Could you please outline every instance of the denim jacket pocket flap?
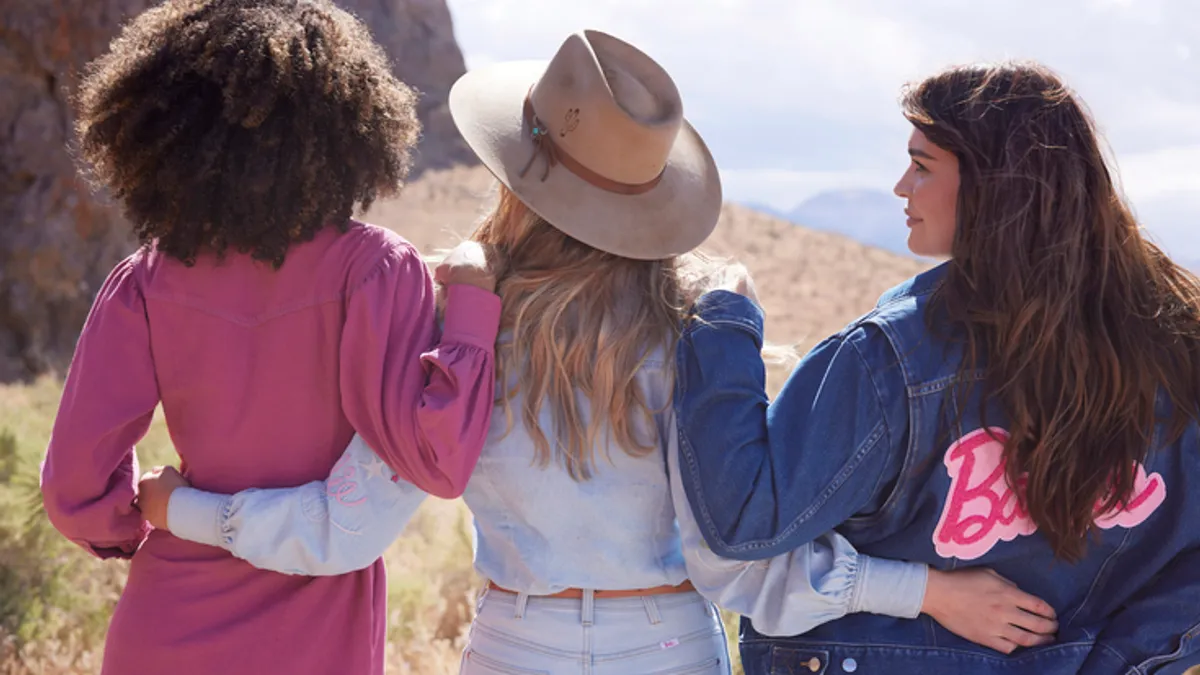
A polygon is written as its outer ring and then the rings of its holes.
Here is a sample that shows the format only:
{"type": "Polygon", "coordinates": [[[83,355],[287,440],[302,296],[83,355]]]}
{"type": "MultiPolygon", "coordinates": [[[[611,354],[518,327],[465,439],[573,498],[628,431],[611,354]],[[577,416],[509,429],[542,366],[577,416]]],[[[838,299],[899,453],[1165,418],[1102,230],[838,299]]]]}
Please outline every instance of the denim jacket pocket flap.
{"type": "Polygon", "coordinates": [[[824,675],[828,670],[830,655],[828,651],[824,650],[776,645],[772,647],[770,675],[824,675]]]}

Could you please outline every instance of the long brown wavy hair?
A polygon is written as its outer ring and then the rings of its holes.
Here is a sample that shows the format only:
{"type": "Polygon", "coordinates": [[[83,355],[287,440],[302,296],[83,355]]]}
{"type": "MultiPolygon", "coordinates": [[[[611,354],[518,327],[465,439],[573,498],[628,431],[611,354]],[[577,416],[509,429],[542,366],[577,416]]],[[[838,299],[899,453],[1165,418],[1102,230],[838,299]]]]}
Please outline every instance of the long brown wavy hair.
{"type": "MultiPolygon", "coordinates": [[[[635,377],[650,357],[663,360],[667,377],[673,377],[675,347],[684,321],[699,320],[688,306],[703,293],[747,272],[737,262],[699,250],[662,260],[635,260],[610,254],[573,239],[536,214],[505,186],[497,183],[497,202],[485,215],[470,239],[493,249],[497,259],[505,261],[498,273],[497,290],[502,306],[501,329],[510,335],[497,344],[497,380],[503,384],[498,395],[510,431],[515,420],[511,403],[522,394],[520,417],[535,444],[535,462],[544,467],[556,460],[577,481],[589,480],[596,470],[595,448],[615,445],[632,457],[646,456],[661,447],[653,417],[664,408],[651,405],[635,377]],[[544,405],[551,409],[551,435],[541,426],[540,417],[544,405]]],[[[795,346],[765,341],[761,353],[766,364],[788,368],[799,361],[795,346]]]]}
{"type": "Polygon", "coordinates": [[[1051,71],[1037,63],[1004,63],[952,68],[905,89],[901,102],[906,118],[932,142],[957,156],[960,167],[957,225],[947,276],[930,300],[930,330],[949,329],[966,340],[960,375],[983,369],[984,400],[999,401],[1010,424],[1004,455],[1009,485],[1023,485],[1022,504],[1060,558],[1077,561],[1083,554],[1097,515],[1125,505],[1133,494],[1137,466],[1154,446],[1157,424],[1166,424],[1162,443],[1172,443],[1200,413],[1200,282],[1147,239],[1114,185],[1092,120],[1076,95],[1051,71]],[[1161,393],[1172,403],[1169,419],[1156,419],[1156,399],[1161,393]]]}

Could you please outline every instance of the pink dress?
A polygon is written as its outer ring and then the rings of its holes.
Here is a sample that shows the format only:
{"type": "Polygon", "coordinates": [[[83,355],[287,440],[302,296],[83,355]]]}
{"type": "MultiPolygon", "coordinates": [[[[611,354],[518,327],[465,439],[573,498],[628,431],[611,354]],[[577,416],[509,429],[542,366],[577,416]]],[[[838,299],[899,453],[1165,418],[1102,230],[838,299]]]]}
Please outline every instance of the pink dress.
{"type": "Polygon", "coordinates": [[[357,573],[323,579],[261,571],[221,550],[152,530],[132,504],[139,472],[133,452],[160,402],[186,475],[197,488],[229,494],[250,487],[284,487],[324,479],[357,430],[399,475],[433,494],[450,498],[462,492],[485,441],[494,395],[494,343],[500,314],[499,297],[469,286],[449,289],[444,328],[439,336],[431,275],[415,248],[388,230],[356,223],[346,234],[329,227],[310,242],[293,246],[281,270],[233,253],[222,262],[202,257],[192,268],[146,248],[116,266],[98,295],[77,346],[42,471],[43,500],[51,521],[64,535],[99,557],[132,557],[131,571],[108,632],[103,672],[107,675],[314,674],[378,675],[384,671],[386,579],[382,561],[357,573]]]}

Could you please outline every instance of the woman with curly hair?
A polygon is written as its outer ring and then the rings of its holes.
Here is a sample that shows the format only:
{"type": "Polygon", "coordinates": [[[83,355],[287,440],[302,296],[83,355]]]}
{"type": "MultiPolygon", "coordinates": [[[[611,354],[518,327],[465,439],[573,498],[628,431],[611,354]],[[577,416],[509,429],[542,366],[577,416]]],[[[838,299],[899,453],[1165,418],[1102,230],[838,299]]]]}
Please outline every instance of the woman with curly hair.
{"type": "Polygon", "coordinates": [[[352,212],[400,189],[418,133],[413,91],[393,77],[382,52],[359,22],[324,0],[170,0],[134,19],[86,74],[78,99],[79,148],[97,180],[122,202],[142,247],[114,269],[100,290],[76,348],[41,476],[47,516],[62,533],[99,558],[133,557],[128,579],[108,632],[103,672],[124,675],[175,673],[383,673],[386,583],[380,561],[357,573],[325,578],[290,577],[257,570],[221,550],[152,531],[135,502],[138,473],[134,444],[145,434],[159,403],[189,480],[212,490],[296,485],[325,476],[357,431],[397,475],[433,494],[449,498],[462,493],[486,437],[494,393],[493,345],[501,306],[479,247],[458,249],[437,272],[447,287],[444,330],[435,321],[434,281],[417,250],[394,233],[351,220],[352,212]]]}

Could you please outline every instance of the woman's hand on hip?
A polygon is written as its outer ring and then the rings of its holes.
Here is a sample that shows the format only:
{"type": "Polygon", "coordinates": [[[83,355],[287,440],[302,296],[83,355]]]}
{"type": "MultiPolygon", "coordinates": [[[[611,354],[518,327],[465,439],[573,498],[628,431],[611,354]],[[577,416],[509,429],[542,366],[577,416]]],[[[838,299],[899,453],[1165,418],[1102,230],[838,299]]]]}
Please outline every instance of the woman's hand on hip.
{"type": "Polygon", "coordinates": [[[973,568],[948,572],[931,569],[922,611],[954,634],[976,643],[1008,654],[1020,647],[1028,647],[1051,643],[1058,628],[1055,611],[1048,603],[1019,589],[1015,584],[989,569],[973,568]]]}

